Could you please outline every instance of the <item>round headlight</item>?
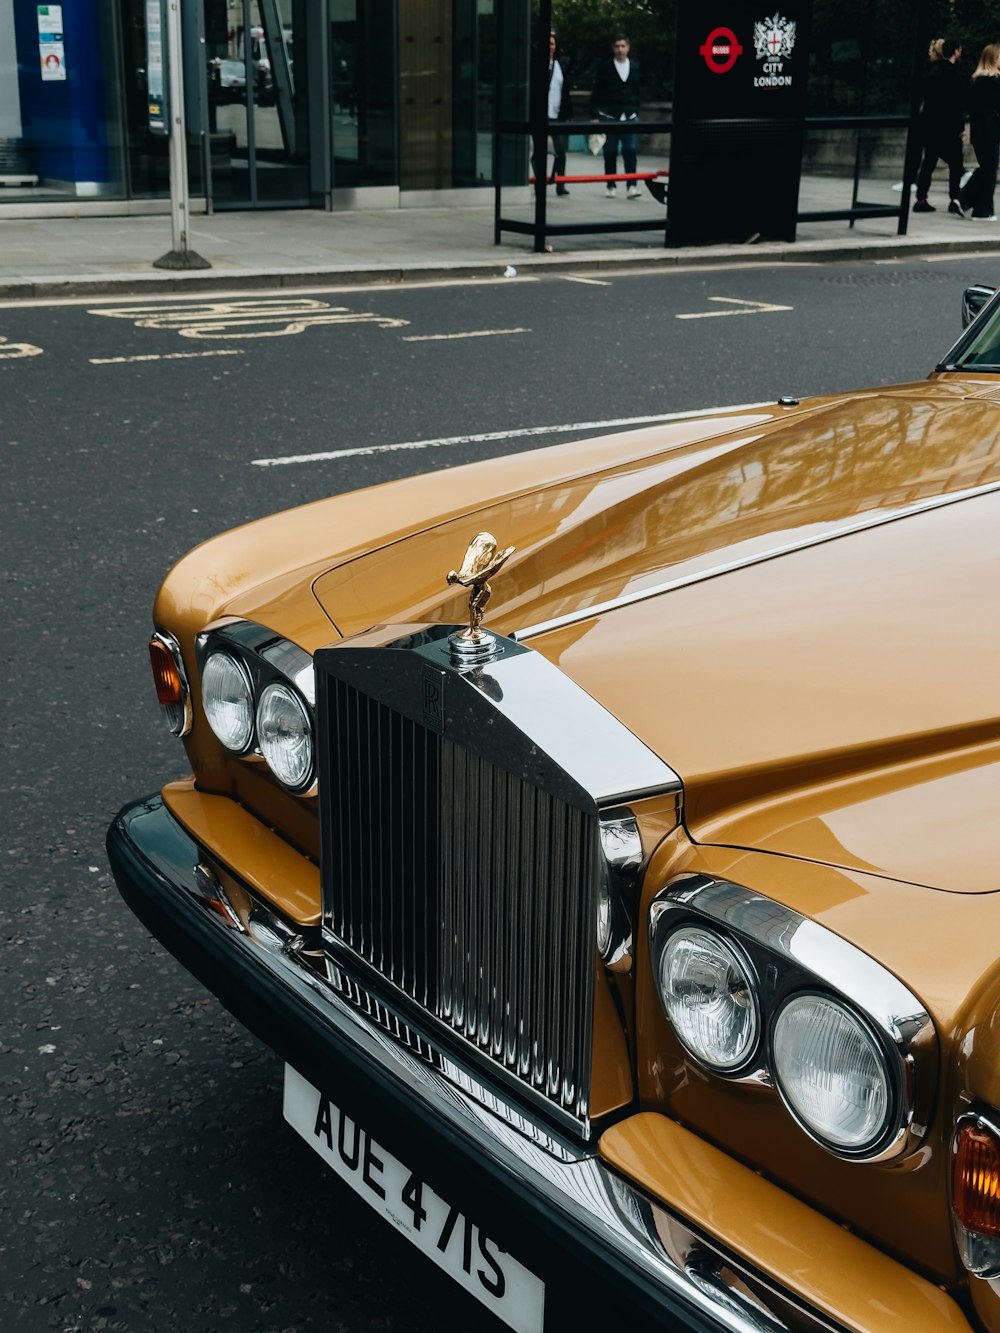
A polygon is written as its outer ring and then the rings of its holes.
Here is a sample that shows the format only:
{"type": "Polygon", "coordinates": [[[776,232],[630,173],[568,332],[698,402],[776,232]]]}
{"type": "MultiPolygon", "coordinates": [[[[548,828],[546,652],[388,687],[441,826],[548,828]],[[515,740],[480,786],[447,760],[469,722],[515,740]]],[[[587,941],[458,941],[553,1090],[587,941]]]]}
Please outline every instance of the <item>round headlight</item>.
{"type": "Polygon", "coordinates": [[[786,1106],[803,1128],[833,1151],[859,1156],[874,1148],[887,1132],[893,1109],[893,1087],[886,1059],[876,1040],[859,1018],[834,998],[817,994],[796,995],[782,1007],[774,1022],[772,1042],[773,1076],[786,1106]]]}
{"type": "Polygon", "coordinates": [[[253,708],[250,682],[242,666],[229,654],[215,651],[207,660],[202,671],[203,705],[208,722],[218,739],[230,750],[241,754],[250,744],[253,733],[253,708]]]}
{"type": "Polygon", "coordinates": [[[282,683],[271,683],[261,693],[257,708],[257,734],[261,752],[280,783],[292,789],[300,789],[308,784],[313,770],[313,743],[311,723],[305,707],[295,691],[282,683]]]}
{"type": "Polygon", "coordinates": [[[709,930],[688,925],[675,931],[665,942],[659,961],[659,981],[662,1003],[680,1041],[700,1063],[718,1072],[732,1072],[746,1063],[754,1051],[760,1030],[759,1005],[749,968],[731,945],[709,930]]]}

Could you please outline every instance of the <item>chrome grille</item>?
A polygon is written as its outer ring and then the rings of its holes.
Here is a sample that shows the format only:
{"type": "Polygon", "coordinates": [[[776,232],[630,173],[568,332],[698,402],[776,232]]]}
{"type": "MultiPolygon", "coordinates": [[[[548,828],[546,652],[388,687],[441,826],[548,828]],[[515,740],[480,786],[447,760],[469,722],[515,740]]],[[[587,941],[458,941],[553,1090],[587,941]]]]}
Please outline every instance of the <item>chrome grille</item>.
{"type": "Polygon", "coordinates": [[[328,931],[354,954],[510,1078],[575,1120],[587,1120],[591,1057],[596,905],[601,859],[596,806],[577,805],[459,741],[440,734],[340,678],[320,674],[324,922],[328,931]]]}

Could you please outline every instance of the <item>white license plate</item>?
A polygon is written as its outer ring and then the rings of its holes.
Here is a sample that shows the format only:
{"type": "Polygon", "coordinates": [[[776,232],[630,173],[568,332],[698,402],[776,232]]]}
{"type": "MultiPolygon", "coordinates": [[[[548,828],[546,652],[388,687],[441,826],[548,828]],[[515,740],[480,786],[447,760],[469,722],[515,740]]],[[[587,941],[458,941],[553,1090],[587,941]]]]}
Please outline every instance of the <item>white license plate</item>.
{"type": "Polygon", "coordinates": [[[347,1116],[290,1066],[285,1065],[284,1118],[346,1183],[418,1248],[517,1333],[542,1333],[544,1318],[544,1284],[475,1223],[432,1190],[419,1176],[376,1142],[361,1125],[347,1116]]]}

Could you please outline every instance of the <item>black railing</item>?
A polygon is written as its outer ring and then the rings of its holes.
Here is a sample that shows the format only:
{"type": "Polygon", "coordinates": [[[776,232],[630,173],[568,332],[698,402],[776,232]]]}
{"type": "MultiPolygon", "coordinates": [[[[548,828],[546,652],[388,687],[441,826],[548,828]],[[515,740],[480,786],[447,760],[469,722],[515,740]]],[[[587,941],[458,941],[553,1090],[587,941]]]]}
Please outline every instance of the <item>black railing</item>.
{"type": "MultiPolygon", "coordinates": [[[[858,130],[849,207],[798,210],[796,223],[846,220],[853,226],[856,221],[875,218],[897,217],[897,234],[906,235],[910,205],[910,188],[916,176],[920,147],[914,119],[911,115],[864,115],[856,116],[807,116],[803,122],[803,132],[833,130],[858,130]],[[900,203],[872,203],[862,199],[862,131],[884,129],[906,130],[900,203]]],[[[536,177],[534,184],[534,215],[531,221],[503,216],[502,189],[498,174],[495,187],[494,242],[500,244],[503,231],[533,236],[535,252],[544,252],[547,237],[576,234],[621,233],[657,230],[664,232],[664,245],[669,244],[668,218],[549,223],[547,213],[547,176],[536,177]]],[[[549,135],[586,135],[605,131],[606,122],[546,122],[541,135],[526,121],[501,121],[497,133],[523,135],[531,140],[534,150],[531,156],[535,162],[546,162],[549,135]]],[[[628,133],[672,133],[674,121],[661,119],[628,122],[628,133]]],[[[605,179],[602,173],[596,172],[587,177],[591,180],[605,179]]],[[[654,173],[639,173],[643,178],[654,173]]]]}
{"type": "MultiPolygon", "coordinates": [[[[541,174],[536,177],[534,185],[534,216],[531,222],[505,217],[502,213],[502,188],[498,174],[495,178],[495,210],[494,241],[499,245],[502,231],[507,231],[534,236],[534,252],[544,252],[547,236],[578,234],[619,233],[655,230],[663,231],[666,244],[666,217],[616,221],[611,219],[599,221],[547,223],[547,176],[541,174]]],[[[549,135],[586,135],[606,132],[614,127],[607,122],[551,122],[546,119],[541,133],[527,121],[502,121],[498,128],[498,135],[512,134],[528,136],[533,146],[532,159],[537,163],[546,163],[549,135]]],[[[631,134],[671,132],[673,127],[672,120],[638,120],[627,122],[627,132],[631,134]]],[[[603,173],[595,172],[588,177],[593,180],[606,179],[603,173]]],[[[654,173],[636,173],[644,177],[654,173]]]]}

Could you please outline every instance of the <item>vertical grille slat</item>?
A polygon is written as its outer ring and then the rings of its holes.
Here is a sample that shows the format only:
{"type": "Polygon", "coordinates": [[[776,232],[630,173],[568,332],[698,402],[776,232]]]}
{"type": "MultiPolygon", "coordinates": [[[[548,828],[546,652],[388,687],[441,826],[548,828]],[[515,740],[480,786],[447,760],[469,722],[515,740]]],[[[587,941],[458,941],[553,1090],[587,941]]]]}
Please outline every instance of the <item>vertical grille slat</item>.
{"type": "Polygon", "coordinates": [[[600,854],[596,811],[582,810],[331,675],[325,677],[330,733],[322,779],[331,830],[324,849],[324,914],[333,935],[383,977],[519,1082],[578,1120],[587,1119],[593,998],[594,921],[600,854]]]}

